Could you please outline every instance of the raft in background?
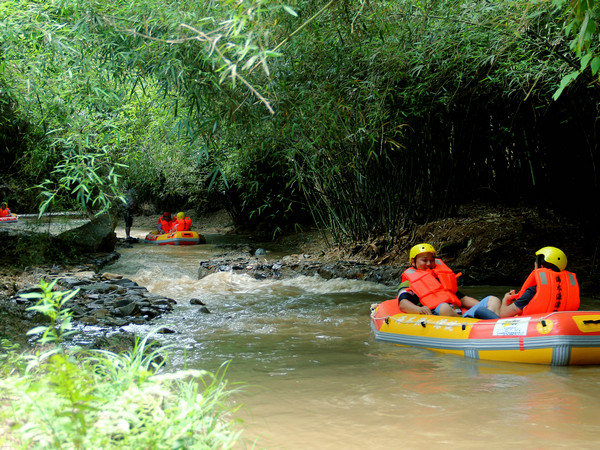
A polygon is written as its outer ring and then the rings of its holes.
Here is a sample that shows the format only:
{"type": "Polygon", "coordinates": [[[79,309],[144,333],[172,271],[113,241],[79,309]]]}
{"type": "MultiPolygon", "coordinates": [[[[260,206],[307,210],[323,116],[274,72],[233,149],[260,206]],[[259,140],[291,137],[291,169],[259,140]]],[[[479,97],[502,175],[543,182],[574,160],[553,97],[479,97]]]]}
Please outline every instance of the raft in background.
{"type": "Polygon", "coordinates": [[[371,323],[377,341],[388,342],[401,346],[412,346],[474,359],[513,362],[543,364],[555,366],[600,364],[600,311],[565,311],[489,320],[430,315],[406,314],[400,311],[397,298],[371,306],[371,323]]]}
{"type": "Polygon", "coordinates": [[[206,244],[206,238],[194,231],[179,231],[162,234],[158,234],[158,232],[154,231],[145,236],[144,242],[159,245],[189,245],[206,244]]]}
{"type": "Polygon", "coordinates": [[[11,214],[10,216],[0,217],[0,223],[9,223],[18,222],[18,216],[15,214],[11,214]]]}

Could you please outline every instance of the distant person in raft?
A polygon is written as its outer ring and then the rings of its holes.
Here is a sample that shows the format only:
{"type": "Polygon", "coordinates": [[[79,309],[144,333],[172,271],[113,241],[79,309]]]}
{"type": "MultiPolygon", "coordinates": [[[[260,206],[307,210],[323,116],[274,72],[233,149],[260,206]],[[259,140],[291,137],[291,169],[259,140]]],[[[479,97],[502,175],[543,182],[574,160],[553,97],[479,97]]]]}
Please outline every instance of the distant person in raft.
{"type": "Polygon", "coordinates": [[[171,232],[176,231],[190,231],[192,225],[191,218],[187,217],[184,212],[178,212],[176,218],[176,219],[173,223],[171,228],[171,232]]]}
{"type": "Polygon", "coordinates": [[[484,319],[496,319],[499,315],[487,308],[490,301],[497,308],[501,302],[498,297],[489,296],[480,301],[472,297],[465,295],[457,290],[457,278],[460,274],[456,274],[440,259],[436,257],[437,253],[433,246],[423,242],[412,247],[409,255],[411,266],[402,275],[402,281],[398,295],[399,307],[404,313],[450,316],[459,316],[455,308],[468,310],[462,316],[466,317],[484,319]]]}
{"type": "Polygon", "coordinates": [[[533,270],[526,280],[518,294],[513,290],[507,293],[502,300],[499,312],[500,317],[512,317],[518,315],[526,315],[559,311],[574,311],[578,310],[580,303],[578,282],[574,273],[566,271],[567,257],[563,251],[555,247],[544,247],[537,251],[533,270]]]}
{"type": "Polygon", "coordinates": [[[158,234],[165,234],[170,232],[174,222],[172,219],[171,214],[170,212],[164,212],[162,216],[158,218],[158,224],[157,228],[158,234]]]}
{"type": "Polygon", "coordinates": [[[7,202],[2,202],[0,205],[0,217],[7,217],[11,216],[11,212],[8,206],[7,202]]]}

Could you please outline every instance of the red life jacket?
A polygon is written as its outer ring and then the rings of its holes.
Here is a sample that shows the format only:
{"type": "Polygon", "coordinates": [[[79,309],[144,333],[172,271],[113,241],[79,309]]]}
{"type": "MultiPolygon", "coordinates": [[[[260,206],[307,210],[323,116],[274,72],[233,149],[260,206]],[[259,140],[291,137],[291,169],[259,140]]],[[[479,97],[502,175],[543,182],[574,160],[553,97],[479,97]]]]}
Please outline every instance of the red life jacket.
{"type": "Polygon", "coordinates": [[[441,303],[448,303],[460,307],[461,302],[456,295],[457,289],[457,283],[456,278],[461,274],[457,275],[442,261],[436,258],[436,267],[432,270],[418,270],[413,267],[406,269],[402,276],[402,281],[409,280],[409,286],[407,290],[411,291],[419,297],[421,303],[433,310],[441,303]]]}
{"type": "Polygon", "coordinates": [[[509,302],[521,297],[527,288],[536,286],[536,293],[529,303],[527,304],[519,315],[526,315],[558,311],[577,311],[580,305],[579,288],[575,274],[564,270],[560,272],[556,272],[550,269],[544,268],[534,270],[528,277],[518,293],[510,297],[509,302]]]}
{"type": "Polygon", "coordinates": [[[184,217],[184,218],[179,220],[179,218],[172,226],[171,231],[189,231],[191,228],[191,219],[188,217],[184,217]]]}
{"type": "Polygon", "coordinates": [[[10,210],[9,208],[1,208],[0,211],[0,217],[7,217],[11,215],[10,210]]]}
{"type": "Polygon", "coordinates": [[[169,233],[171,229],[173,222],[170,220],[168,220],[164,219],[164,216],[161,216],[158,220],[158,221],[161,226],[163,232],[165,233],[169,233]]]}

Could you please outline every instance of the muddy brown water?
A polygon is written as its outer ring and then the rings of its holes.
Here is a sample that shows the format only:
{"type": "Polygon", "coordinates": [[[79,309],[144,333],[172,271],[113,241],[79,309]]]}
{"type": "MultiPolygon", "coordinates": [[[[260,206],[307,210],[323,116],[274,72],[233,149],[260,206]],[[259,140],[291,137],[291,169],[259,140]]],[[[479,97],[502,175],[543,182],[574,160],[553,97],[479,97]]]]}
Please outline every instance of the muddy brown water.
{"type": "MultiPolygon", "coordinates": [[[[152,291],[179,301],[174,313],[159,320],[177,332],[159,337],[172,346],[170,369],[195,368],[216,372],[225,361],[230,361],[226,377],[231,384],[242,383],[244,390],[234,395],[243,440],[239,448],[298,449],[367,449],[385,447],[408,448],[543,448],[597,448],[600,443],[600,367],[552,367],[523,364],[476,361],[451,355],[375,342],[369,324],[369,306],[393,296],[393,289],[373,283],[347,280],[325,280],[315,277],[259,281],[250,277],[223,272],[197,280],[198,263],[218,251],[214,245],[231,238],[207,234],[207,245],[185,247],[139,244],[121,251],[123,257],[105,270],[128,276],[152,291]],[[206,314],[188,303],[191,297],[202,300],[212,313],[206,314]]],[[[482,287],[462,289],[479,298],[488,294],[502,295],[508,287],[482,287]]],[[[599,302],[584,298],[584,309],[600,309],[599,302]]],[[[151,328],[129,326],[130,331],[145,334],[151,328]]],[[[269,253],[268,258],[282,256],[269,253]]]]}

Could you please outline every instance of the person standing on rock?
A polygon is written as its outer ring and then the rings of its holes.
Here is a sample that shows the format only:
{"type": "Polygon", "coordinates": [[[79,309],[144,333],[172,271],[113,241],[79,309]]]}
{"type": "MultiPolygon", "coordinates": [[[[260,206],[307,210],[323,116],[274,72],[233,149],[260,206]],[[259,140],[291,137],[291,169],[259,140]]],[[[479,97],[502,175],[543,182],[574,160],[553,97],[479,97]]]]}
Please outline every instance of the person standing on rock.
{"type": "Polygon", "coordinates": [[[505,294],[502,300],[499,312],[500,317],[509,317],[558,311],[577,311],[580,305],[579,286],[575,274],[566,270],[567,260],[566,254],[561,250],[555,247],[544,247],[537,251],[533,270],[526,280],[518,294],[513,290],[505,294]]]}
{"type": "Polygon", "coordinates": [[[402,275],[402,285],[398,295],[399,307],[404,313],[451,316],[458,316],[456,309],[466,310],[462,317],[486,319],[494,319],[499,317],[497,313],[488,308],[488,303],[497,310],[501,301],[496,297],[489,296],[479,301],[458,291],[457,286],[457,276],[441,259],[436,258],[437,253],[434,247],[428,243],[416,244],[411,248],[409,258],[411,265],[402,275]]]}
{"type": "Polygon", "coordinates": [[[132,240],[131,235],[131,228],[133,224],[133,214],[137,211],[136,200],[136,192],[133,186],[125,193],[124,200],[125,198],[125,210],[124,214],[125,228],[126,240],[132,240]]]}

